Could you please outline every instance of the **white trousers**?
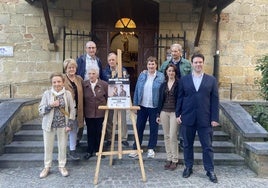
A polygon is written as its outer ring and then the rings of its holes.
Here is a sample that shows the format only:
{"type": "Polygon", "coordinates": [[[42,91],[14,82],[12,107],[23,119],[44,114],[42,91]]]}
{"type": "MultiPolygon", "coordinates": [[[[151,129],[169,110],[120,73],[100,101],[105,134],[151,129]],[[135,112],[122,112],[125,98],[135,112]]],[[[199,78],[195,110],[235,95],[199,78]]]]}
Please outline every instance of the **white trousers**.
{"type": "Polygon", "coordinates": [[[58,167],[65,167],[67,159],[66,156],[66,152],[67,144],[68,134],[65,130],[65,128],[52,128],[50,132],[43,130],[44,148],[44,153],[45,151],[44,158],[44,166],[46,167],[50,167],[52,166],[53,156],[53,152],[55,137],[55,135],[57,135],[58,151],[58,167]]]}
{"type": "Polygon", "coordinates": [[[70,151],[72,151],[76,150],[77,135],[78,131],[78,125],[77,120],[76,120],[73,126],[71,131],[69,131],[69,145],[70,151]]]}

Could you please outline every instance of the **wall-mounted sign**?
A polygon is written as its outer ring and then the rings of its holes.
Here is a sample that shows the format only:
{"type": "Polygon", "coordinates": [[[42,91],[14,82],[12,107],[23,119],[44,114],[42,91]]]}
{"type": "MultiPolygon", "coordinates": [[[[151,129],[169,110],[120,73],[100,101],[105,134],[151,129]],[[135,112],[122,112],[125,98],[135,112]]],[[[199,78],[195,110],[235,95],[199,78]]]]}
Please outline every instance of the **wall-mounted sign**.
{"type": "Polygon", "coordinates": [[[13,56],[13,46],[0,46],[0,57],[1,57],[10,56],[8,57],[13,56]]]}

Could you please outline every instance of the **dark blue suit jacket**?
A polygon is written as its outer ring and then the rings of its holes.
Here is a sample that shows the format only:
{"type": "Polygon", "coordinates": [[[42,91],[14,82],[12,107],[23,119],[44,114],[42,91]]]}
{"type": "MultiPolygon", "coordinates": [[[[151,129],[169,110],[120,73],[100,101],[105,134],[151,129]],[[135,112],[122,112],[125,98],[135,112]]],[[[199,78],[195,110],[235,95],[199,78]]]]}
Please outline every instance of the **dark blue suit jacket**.
{"type": "Polygon", "coordinates": [[[176,108],[176,117],[179,117],[181,114],[182,125],[187,126],[194,126],[196,122],[198,127],[206,127],[211,126],[211,121],[219,122],[219,99],[217,82],[215,77],[205,74],[204,73],[198,92],[195,88],[193,82],[192,73],[181,78],[179,84],[178,98],[176,108]]]}
{"type": "MultiPolygon", "coordinates": [[[[86,54],[85,54],[81,56],[77,59],[77,65],[78,65],[76,74],[81,76],[83,79],[84,81],[84,77],[86,72],[86,54]]],[[[103,77],[102,64],[99,58],[96,58],[99,68],[99,77],[102,81],[103,79],[103,77]]]]}

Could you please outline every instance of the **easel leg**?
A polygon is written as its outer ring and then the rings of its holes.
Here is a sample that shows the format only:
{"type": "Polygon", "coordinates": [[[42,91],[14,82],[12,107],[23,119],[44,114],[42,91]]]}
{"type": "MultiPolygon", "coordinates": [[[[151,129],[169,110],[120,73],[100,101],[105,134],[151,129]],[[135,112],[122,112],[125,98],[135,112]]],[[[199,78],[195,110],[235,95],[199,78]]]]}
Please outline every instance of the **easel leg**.
{"type": "MultiPolygon", "coordinates": [[[[113,117],[113,124],[112,131],[111,146],[110,151],[112,152],[114,151],[115,139],[116,124],[117,122],[116,123],[117,114],[117,110],[114,110],[113,117]]],[[[113,155],[110,155],[109,165],[112,166],[113,162],[113,155]]]]}
{"type": "Polygon", "coordinates": [[[118,119],[117,123],[118,121],[118,152],[119,150],[118,154],[118,158],[121,159],[122,159],[122,131],[121,127],[122,129],[122,123],[121,121],[122,117],[121,119],[122,115],[122,110],[119,110],[118,112],[118,116],[117,121],[118,119]]]}
{"type": "Polygon", "coordinates": [[[137,148],[137,152],[138,154],[140,167],[143,181],[146,181],[146,177],[144,167],[142,156],[142,152],[140,146],[137,130],[136,123],[134,115],[132,111],[130,111],[130,115],[133,127],[134,134],[135,138],[135,140],[137,148]]]}
{"type": "Polygon", "coordinates": [[[106,130],[108,116],[109,110],[106,110],[105,113],[105,115],[103,123],[102,131],[101,140],[99,148],[99,152],[97,154],[98,158],[97,159],[97,163],[95,173],[94,182],[95,186],[98,182],[98,176],[100,167],[101,159],[103,148],[104,141],[106,130]]]}

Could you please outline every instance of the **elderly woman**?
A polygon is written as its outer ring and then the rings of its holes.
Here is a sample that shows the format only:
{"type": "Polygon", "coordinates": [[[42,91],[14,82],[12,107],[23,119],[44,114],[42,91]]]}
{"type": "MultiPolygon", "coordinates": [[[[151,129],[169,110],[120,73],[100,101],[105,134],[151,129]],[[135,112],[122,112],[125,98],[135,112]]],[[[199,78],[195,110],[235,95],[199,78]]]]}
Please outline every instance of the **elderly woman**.
{"type": "Polygon", "coordinates": [[[44,92],[42,99],[39,106],[39,113],[43,116],[42,123],[43,134],[44,144],[44,168],[40,174],[40,178],[44,178],[48,175],[51,165],[52,165],[55,134],[57,134],[58,150],[58,165],[61,175],[65,177],[69,175],[68,171],[65,167],[67,159],[66,158],[66,152],[68,135],[68,131],[70,131],[74,121],[75,117],[75,106],[73,98],[71,92],[64,89],[64,76],[60,73],[53,73],[50,77],[52,88],[44,92]]]}
{"type": "MultiPolygon", "coordinates": [[[[133,105],[139,105],[140,109],[137,113],[137,130],[140,144],[142,144],[143,137],[143,133],[145,128],[148,117],[149,117],[150,134],[149,138],[147,158],[155,158],[155,153],[154,148],[156,147],[158,134],[158,125],[156,121],[159,96],[159,89],[164,80],[164,76],[162,72],[157,71],[157,58],[150,56],[147,60],[147,70],[142,72],[139,76],[136,85],[134,95],[134,100],[133,105]]],[[[138,153],[130,153],[128,157],[136,157],[138,153]]],[[[137,149],[136,142],[133,143],[133,149],[137,149]]]]}
{"type": "Polygon", "coordinates": [[[87,144],[88,142],[87,154],[83,158],[88,159],[92,157],[94,152],[98,152],[100,143],[102,129],[102,125],[104,118],[105,111],[104,110],[100,110],[97,108],[101,105],[105,105],[107,104],[108,92],[108,85],[106,82],[99,79],[99,70],[96,68],[91,68],[88,73],[89,75],[89,80],[86,80],[83,85],[84,95],[84,114],[87,127],[87,144]]]}
{"type": "Polygon", "coordinates": [[[76,61],[73,59],[66,59],[63,64],[65,73],[64,77],[65,79],[64,85],[66,90],[69,90],[71,93],[75,102],[76,114],[76,120],[74,125],[72,129],[69,133],[69,147],[70,151],[69,153],[69,157],[74,160],[79,160],[80,158],[78,154],[76,152],[76,145],[81,139],[82,135],[80,135],[78,139],[77,136],[78,132],[78,128],[83,129],[84,124],[83,107],[83,89],[82,85],[83,83],[83,79],[78,75],[76,75],[77,65],[76,61]]]}
{"type": "Polygon", "coordinates": [[[158,116],[156,120],[157,122],[162,124],[163,129],[164,133],[164,137],[165,147],[167,155],[167,160],[165,166],[164,164],[164,169],[173,171],[177,168],[178,158],[178,141],[177,137],[178,131],[178,125],[176,120],[176,116],[175,112],[176,108],[176,103],[178,96],[178,81],[176,73],[177,73],[177,69],[176,65],[172,64],[168,64],[165,71],[165,82],[160,86],[160,90],[158,108],[158,116]]]}

